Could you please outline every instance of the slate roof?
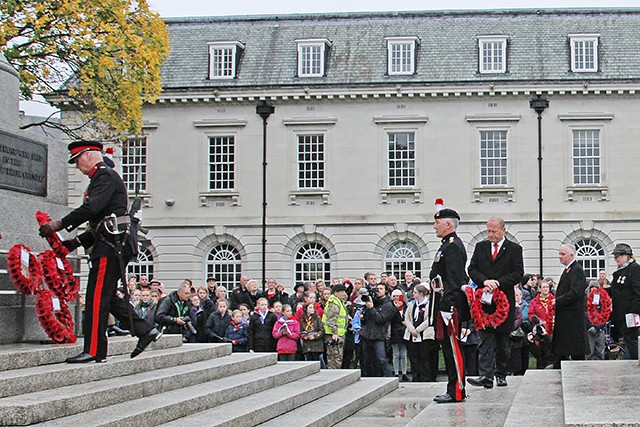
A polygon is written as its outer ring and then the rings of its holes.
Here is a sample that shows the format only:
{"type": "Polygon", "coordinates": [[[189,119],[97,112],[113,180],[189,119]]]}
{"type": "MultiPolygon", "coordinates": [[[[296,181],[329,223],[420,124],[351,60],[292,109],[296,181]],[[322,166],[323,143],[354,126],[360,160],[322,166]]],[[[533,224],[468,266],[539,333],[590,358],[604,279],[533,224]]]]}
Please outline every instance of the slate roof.
{"type": "Polygon", "coordinates": [[[163,89],[235,89],[280,87],[375,86],[401,83],[428,84],[470,84],[498,82],[528,82],[553,83],[566,81],[627,82],[640,82],[640,9],[572,9],[556,10],[529,10],[357,13],[187,18],[165,18],[171,41],[171,52],[162,69],[163,89]],[[328,38],[332,43],[328,58],[326,76],[320,78],[296,77],[296,38],[328,38]],[[237,79],[229,80],[208,80],[208,42],[236,40],[246,45],[240,61],[237,79]],[[408,76],[387,76],[387,36],[418,36],[421,41],[417,56],[417,74],[408,76]],[[509,36],[508,73],[484,75],[478,73],[478,48],[477,35],[505,35],[509,36]],[[568,35],[578,33],[599,34],[599,73],[570,73],[570,49],[568,35]]]}

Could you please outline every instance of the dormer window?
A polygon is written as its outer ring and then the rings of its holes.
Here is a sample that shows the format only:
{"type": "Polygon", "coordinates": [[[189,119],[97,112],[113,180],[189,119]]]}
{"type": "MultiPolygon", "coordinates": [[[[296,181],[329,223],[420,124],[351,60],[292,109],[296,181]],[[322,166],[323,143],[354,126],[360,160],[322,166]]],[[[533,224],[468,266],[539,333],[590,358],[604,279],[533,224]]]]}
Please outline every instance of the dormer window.
{"type": "Polygon", "coordinates": [[[388,75],[410,75],[416,73],[416,46],[420,43],[420,39],[416,36],[412,36],[408,37],[386,37],[388,53],[388,75]]]}
{"type": "Polygon", "coordinates": [[[479,73],[484,74],[507,73],[507,46],[508,36],[504,35],[492,35],[490,36],[477,36],[478,41],[479,63],[479,73]]]}
{"type": "Polygon", "coordinates": [[[600,35],[598,34],[569,34],[571,53],[571,72],[598,72],[598,42],[600,35]]]}
{"type": "Polygon", "coordinates": [[[298,62],[297,73],[298,77],[322,77],[325,75],[326,61],[326,54],[332,43],[327,39],[321,38],[319,39],[304,39],[296,40],[298,57],[298,62]]]}
{"type": "Polygon", "coordinates": [[[210,79],[231,79],[236,78],[238,61],[241,53],[245,46],[245,45],[237,41],[220,41],[208,43],[209,47],[209,55],[210,59],[209,76],[210,79]]]}

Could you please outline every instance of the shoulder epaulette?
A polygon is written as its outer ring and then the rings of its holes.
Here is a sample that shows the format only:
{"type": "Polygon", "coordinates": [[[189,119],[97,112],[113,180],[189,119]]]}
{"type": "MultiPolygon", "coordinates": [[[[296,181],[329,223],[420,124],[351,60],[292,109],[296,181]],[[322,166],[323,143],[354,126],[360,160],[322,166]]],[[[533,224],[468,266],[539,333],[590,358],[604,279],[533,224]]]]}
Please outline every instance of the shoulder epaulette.
{"type": "Polygon", "coordinates": [[[449,243],[454,243],[455,239],[452,235],[449,240],[449,243]]]}

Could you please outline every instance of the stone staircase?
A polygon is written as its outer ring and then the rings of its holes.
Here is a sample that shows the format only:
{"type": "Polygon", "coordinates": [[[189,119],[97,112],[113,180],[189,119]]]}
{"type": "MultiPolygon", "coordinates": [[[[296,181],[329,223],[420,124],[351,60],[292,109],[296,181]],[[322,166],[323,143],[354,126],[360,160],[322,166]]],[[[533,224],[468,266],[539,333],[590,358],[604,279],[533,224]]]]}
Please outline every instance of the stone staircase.
{"type": "Polygon", "coordinates": [[[0,425],[87,426],[144,426],[167,425],[175,426],[214,425],[250,426],[259,425],[303,425],[326,426],[333,425],[399,387],[397,378],[360,378],[360,370],[320,370],[319,362],[277,362],[276,353],[231,353],[231,344],[182,344],[180,337],[167,335],[135,359],[130,359],[129,354],[136,345],[136,339],[129,337],[110,337],[108,362],[101,364],[70,365],[62,362],[81,351],[83,343],[61,345],[21,344],[0,346],[0,425]]]}

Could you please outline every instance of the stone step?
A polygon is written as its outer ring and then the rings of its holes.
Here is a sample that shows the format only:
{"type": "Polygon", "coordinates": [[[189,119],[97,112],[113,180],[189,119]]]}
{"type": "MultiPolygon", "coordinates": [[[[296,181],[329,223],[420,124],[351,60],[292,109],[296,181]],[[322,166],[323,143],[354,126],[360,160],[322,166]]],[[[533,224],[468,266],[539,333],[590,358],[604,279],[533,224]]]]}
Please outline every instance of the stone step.
{"type": "Polygon", "coordinates": [[[136,358],[131,359],[128,353],[108,357],[107,363],[88,363],[83,365],[60,363],[26,368],[0,372],[0,398],[46,390],[92,381],[96,381],[151,371],[187,363],[192,363],[231,355],[231,347],[227,344],[190,344],[182,347],[179,353],[175,351],[175,347],[156,350],[148,349],[136,358]]]}
{"type": "Polygon", "coordinates": [[[331,426],[346,418],[385,395],[397,389],[399,383],[397,377],[389,378],[362,378],[357,382],[319,399],[313,401],[259,425],[265,427],[300,426],[331,426]]]}
{"type": "Polygon", "coordinates": [[[504,426],[516,426],[539,427],[560,426],[564,424],[563,398],[560,370],[551,369],[531,370],[526,371],[506,418],[504,426]]]}
{"type": "Polygon", "coordinates": [[[561,382],[564,405],[564,417],[565,425],[570,426],[640,426],[640,416],[638,412],[638,390],[640,390],[640,367],[637,360],[608,360],[606,361],[563,361],[561,367],[561,382]]]}
{"type": "MultiPolygon", "coordinates": [[[[268,366],[276,363],[276,355],[268,353],[262,354],[244,353],[187,364],[183,364],[141,373],[72,385],[51,390],[39,391],[0,399],[0,422],[4,425],[24,425],[86,412],[96,408],[106,407],[124,402],[127,406],[130,401],[163,393],[170,393],[185,399],[185,394],[178,389],[246,372],[268,366]]],[[[175,353],[182,354],[181,348],[177,348],[175,353]]],[[[91,425],[84,423],[79,423],[75,425],[91,425]]],[[[105,408],[108,413],[112,408],[105,408]]],[[[77,368],[82,370],[85,366],[77,368]]],[[[119,415],[117,411],[114,415],[119,415]]]]}
{"type": "MultiPolygon", "coordinates": [[[[284,384],[261,392],[252,394],[241,399],[164,424],[163,427],[197,426],[205,425],[210,426],[221,426],[250,427],[281,415],[298,407],[318,399],[325,399],[327,395],[357,382],[360,378],[360,370],[323,370],[315,374],[291,383],[284,384]]],[[[278,362],[283,365],[288,362],[278,362]]]]}
{"type": "MultiPolygon", "coordinates": [[[[279,386],[288,381],[293,382],[319,372],[319,364],[315,362],[292,362],[275,364],[276,353],[255,354],[245,353],[234,353],[230,358],[236,360],[249,357],[270,357],[274,361],[273,365],[257,369],[244,367],[238,372],[230,376],[196,384],[192,381],[169,390],[136,398],[131,398],[110,406],[92,410],[88,409],[81,413],[39,424],[43,426],[94,426],[111,427],[132,426],[141,427],[154,426],[184,417],[279,386]]],[[[194,364],[186,365],[197,374],[202,375],[201,368],[194,364]]],[[[94,398],[105,399],[105,395],[114,393],[109,390],[94,398]]],[[[157,372],[151,372],[146,378],[154,377],[157,372]]]]}
{"type": "MultiPolygon", "coordinates": [[[[37,345],[30,343],[6,345],[0,346],[0,371],[4,371],[65,362],[67,358],[75,356],[83,351],[83,340],[81,337],[75,344],[47,344],[37,345]]],[[[109,337],[108,355],[131,354],[137,343],[137,338],[128,336],[126,337],[109,337]]],[[[149,345],[148,350],[180,347],[182,343],[180,335],[165,335],[159,340],[149,345]]]]}

